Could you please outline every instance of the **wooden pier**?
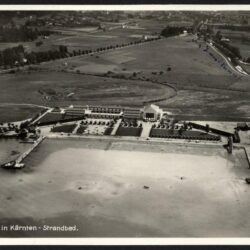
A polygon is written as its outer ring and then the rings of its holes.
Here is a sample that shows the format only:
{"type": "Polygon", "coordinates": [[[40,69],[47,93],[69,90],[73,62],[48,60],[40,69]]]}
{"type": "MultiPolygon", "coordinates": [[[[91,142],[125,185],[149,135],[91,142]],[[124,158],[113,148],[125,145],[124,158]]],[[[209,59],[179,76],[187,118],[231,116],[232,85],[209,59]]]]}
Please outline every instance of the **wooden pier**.
{"type": "Polygon", "coordinates": [[[21,164],[24,159],[40,144],[46,137],[44,136],[42,136],[38,138],[34,143],[31,148],[30,148],[22,154],[15,160],[16,164],[16,165],[21,164]]]}

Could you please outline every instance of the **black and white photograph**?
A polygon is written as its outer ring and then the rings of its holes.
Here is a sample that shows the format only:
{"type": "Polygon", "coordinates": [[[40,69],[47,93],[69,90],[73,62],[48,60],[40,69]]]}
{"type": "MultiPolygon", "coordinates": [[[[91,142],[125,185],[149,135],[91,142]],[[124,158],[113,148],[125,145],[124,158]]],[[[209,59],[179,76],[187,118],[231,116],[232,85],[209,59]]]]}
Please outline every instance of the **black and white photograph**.
{"type": "Polygon", "coordinates": [[[6,238],[93,238],[128,238],[132,240],[138,238],[239,238],[246,239],[250,237],[250,133],[250,8],[233,9],[197,8],[145,8],[90,8],[84,7],[67,9],[47,8],[4,9],[0,7],[0,240],[6,238]]]}

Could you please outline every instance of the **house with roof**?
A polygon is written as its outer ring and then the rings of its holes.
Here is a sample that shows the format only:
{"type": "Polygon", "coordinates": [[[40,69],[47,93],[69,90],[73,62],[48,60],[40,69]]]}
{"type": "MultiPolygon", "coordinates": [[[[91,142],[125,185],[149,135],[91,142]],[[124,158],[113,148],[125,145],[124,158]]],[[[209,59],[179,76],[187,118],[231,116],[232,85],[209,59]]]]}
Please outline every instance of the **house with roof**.
{"type": "Polygon", "coordinates": [[[162,109],[158,106],[154,104],[149,104],[151,105],[144,106],[143,110],[142,111],[143,114],[142,117],[144,120],[153,121],[161,120],[164,113],[162,109]]]}

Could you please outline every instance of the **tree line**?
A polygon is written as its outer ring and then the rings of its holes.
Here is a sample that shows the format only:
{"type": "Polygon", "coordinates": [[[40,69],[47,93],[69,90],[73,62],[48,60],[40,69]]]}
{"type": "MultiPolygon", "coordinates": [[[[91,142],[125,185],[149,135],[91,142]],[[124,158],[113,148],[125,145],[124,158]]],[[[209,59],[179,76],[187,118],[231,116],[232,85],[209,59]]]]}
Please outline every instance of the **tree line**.
{"type": "Polygon", "coordinates": [[[182,34],[185,30],[189,32],[191,31],[190,29],[192,28],[182,27],[178,27],[168,26],[161,31],[161,35],[165,37],[169,37],[178,35],[182,34]]]}
{"type": "Polygon", "coordinates": [[[23,45],[18,45],[18,46],[10,48],[8,48],[2,51],[0,51],[0,66],[4,67],[5,68],[11,67],[12,68],[16,66],[22,66],[26,64],[34,64],[47,61],[63,58],[67,56],[68,54],[68,50],[66,46],[60,45],[58,49],[59,50],[53,50],[37,52],[25,52],[23,45]]]}
{"type": "Polygon", "coordinates": [[[109,45],[105,47],[101,47],[94,50],[92,49],[82,50],[78,50],[68,51],[68,47],[64,45],[59,45],[58,49],[51,50],[45,51],[33,52],[26,52],[23,46],[24,45],[20,45],[0,51],[0,67],[9,68],[14,68],[14,67],[27,65],[39,63],[53,60],[76,56],[94,53],[95,52],[101,52],[106,51],[112,49],[125,47],[130,45],[134,45],[142,43],[160,39],[160,37],[156,37],[154,38],[150,38],[146,40],[142,40],[132,41],[128,43],[119,44],[113,45],[109,45]]]}
{"type": "Polygon", "coordinates": [[[0,27],[0,42],[23,42],[32,41],[36,40],[39,36],[48,36],[54,32],[47,30],[38,30],[36,27],[35,29],[27,27],[28,26],[21,26],[19,27],[0,27]]]}
{"type": "Polygon", "coordinates": [[[239,48],[221,40],[222,39],[222,35],[220,31],[218,31],[215,36],[214,38],[215,46],[217,46],[224,54],[232,59],[236,59],[235,58],[241,59],[242,57],[239,48]]]}

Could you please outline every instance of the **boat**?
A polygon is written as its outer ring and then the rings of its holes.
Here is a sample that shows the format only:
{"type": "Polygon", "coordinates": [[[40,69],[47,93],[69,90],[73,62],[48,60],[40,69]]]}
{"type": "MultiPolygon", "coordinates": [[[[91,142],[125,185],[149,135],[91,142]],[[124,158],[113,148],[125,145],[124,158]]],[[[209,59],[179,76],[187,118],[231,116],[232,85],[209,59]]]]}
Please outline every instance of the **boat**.
{"type": "Polygon", "coordinates": [[[16,162],[15,161],[12,161],[5,163],[0,166],[3,168],[10,169],[15,167],[16,162]]]}
{"type": "Polygon", "coordinates": [[[26,165],[23,163],[16,163],[16,161],[11,161],[6,163],[5,163],[1,165],[2,168],[9,169],[20,169],[24,167],[26,165]]]}

